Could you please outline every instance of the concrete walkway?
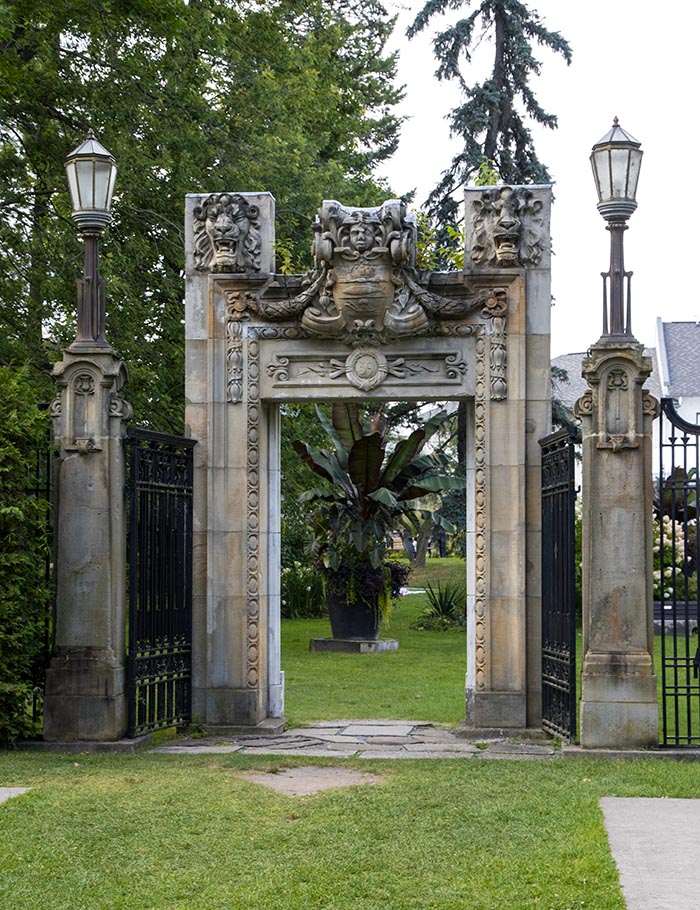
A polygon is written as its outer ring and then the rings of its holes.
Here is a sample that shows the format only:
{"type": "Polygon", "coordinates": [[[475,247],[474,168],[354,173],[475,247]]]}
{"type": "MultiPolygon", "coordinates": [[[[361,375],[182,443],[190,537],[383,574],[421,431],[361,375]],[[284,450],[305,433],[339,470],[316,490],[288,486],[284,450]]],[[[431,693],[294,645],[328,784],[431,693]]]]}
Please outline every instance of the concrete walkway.
{"type": "Polygon", "coordinates": [[[491,759],[553,759],[561,753],[545,738],[510,738],[499,731],[479,732],[477,739],[467,739],[448,729],[425,722],[406,722],[387,720],[358,721],[338,720],[317,723],[269,737],[248,736],[181,738],[148,751],[173,754],[192,754],[237,753],[251,755],[300,755],[312,757],[355,757],[370,759],[448,758],[491,759]]]}
{"type": "Polygon", "coordinates": [[[603,812],[611,850],[619,871],[621,886],[628,910],[696,910],[700,903],[700,799],[618,798],[601,798],[600,803],[603,812]]]}

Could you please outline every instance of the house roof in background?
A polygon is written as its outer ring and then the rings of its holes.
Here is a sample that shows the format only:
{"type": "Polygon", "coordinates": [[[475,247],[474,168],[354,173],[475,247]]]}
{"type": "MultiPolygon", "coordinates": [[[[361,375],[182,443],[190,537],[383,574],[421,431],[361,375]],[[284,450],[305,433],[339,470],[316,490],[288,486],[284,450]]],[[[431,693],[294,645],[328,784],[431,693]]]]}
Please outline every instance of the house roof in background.
{"type": "MultiPolygon", "coordinates": [[[[553,394],[568,408],[573,411],[573,405],[583,394],[589,386],[581,375],[582,365],[586,352],[561,355],[552,359],[552,365],[566,371],[568,377],[568,381],[553,379],[553,394]]],[[[653,370],[651,375],[644,386],[658,399],[662,396],[655,348],[644,348],[644,354],[652,358],[653,370]]]]}
{"type": "Polygon", "coordinates": [[[660,322],[664,336],[658,340],[664,344],[668,375],[663,378],[668,384],[668,395],[673,398],[700,397],[700,323],[694,322],[660,322]]]}

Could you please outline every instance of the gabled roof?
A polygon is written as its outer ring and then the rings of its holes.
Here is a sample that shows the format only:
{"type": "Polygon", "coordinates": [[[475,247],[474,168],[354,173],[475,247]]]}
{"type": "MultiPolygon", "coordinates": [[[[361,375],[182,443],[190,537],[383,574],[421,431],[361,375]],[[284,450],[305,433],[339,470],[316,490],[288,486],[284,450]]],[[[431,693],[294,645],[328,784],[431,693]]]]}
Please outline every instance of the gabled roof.
{"type": "Polygon", "coordinates": [[[660,380],[665,395],[677,399],[687,397],[700,397],[700,322],[664,322],[658,318],[657,323],[657,347],[659,354],[660,380]]]}

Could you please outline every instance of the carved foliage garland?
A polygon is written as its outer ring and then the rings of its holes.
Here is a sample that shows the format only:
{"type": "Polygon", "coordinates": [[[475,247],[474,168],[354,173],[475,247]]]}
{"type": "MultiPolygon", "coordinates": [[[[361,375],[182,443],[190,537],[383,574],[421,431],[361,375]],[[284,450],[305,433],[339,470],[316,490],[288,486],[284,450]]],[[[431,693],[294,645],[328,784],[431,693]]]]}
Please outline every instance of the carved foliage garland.
{"type": "Polygon", "coordinates": [[[249,312],[257,312],[256,299],[251,292],[231,291],[226,293],[226,355],[228,400],[233,403],[238,403],[242,401],[243,395],[244,361],[243,320],[247,318],[249,312]]]}
{"type": "Polygon", "coordinates": [[[490,356],[490,392],[492,400],[505,400],[507,396],[507,338],[506,334],[507,324],[507,294],[505,289],[497,288],[487,293],[482,312],[482,317],[491,319],[490,356]]]}
{"type": "Polygon", "coordinates": [[[246,680],[249,688],[258,688],[260,676],[260,592],[259,588],[260,508],[260,428],[259,341],[251,338],[248,342],[247,385],[248,398],[246,431],[247,453],[246,551],[246,626],[247,644],[246,653],[247,669],[246,680]]]}

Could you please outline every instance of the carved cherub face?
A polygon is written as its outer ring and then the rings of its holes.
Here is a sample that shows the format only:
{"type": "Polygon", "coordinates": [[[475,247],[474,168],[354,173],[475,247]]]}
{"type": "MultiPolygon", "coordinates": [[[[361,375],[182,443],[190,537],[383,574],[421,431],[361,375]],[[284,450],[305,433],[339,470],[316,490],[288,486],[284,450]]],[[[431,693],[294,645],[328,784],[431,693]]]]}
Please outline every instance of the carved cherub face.
{"type": "Polygon", "coordinates": [[[349,236],[349,241],[351,248],[360,253],[368,252],[374,245],[375,240],[374,233],[370,225],[361,221],[354,223],[350,229],[349,236]]]}

